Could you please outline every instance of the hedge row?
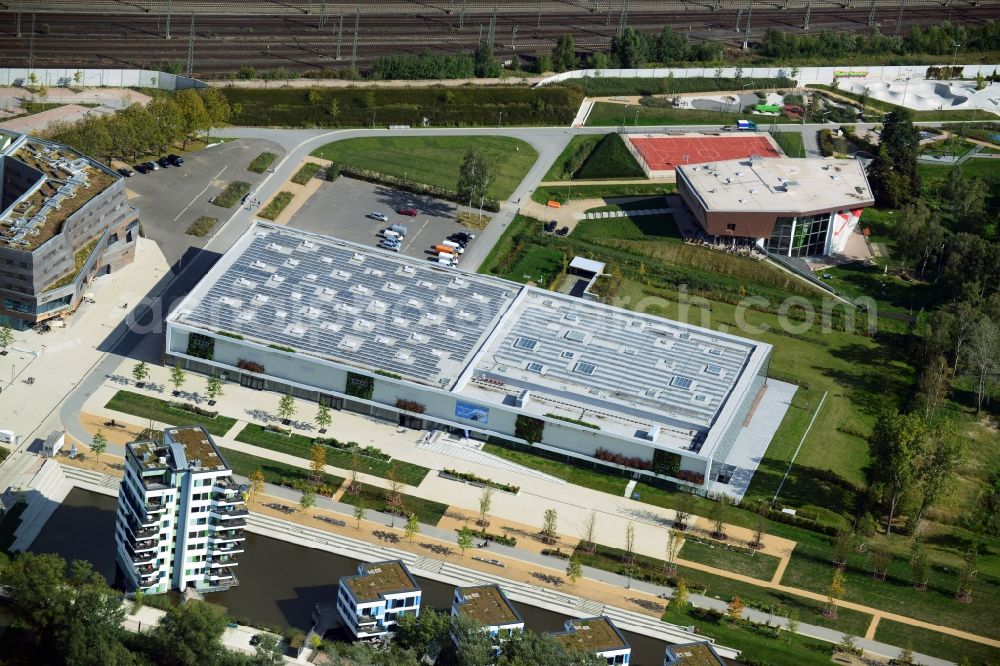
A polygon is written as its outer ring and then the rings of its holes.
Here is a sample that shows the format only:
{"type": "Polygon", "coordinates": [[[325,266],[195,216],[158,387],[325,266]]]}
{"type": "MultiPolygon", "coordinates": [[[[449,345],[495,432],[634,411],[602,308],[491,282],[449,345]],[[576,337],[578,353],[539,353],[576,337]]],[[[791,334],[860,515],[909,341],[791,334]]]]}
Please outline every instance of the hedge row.
{"type": "Polygon", "coordinates": [[[677,78],[668,76],[657,78],[614,78],[592,77],[565,80],[563,84],[580,87],[588,97],[627,95],[627,96],[741,90],[745,88],[794,88],[796,81],[786,78],[741,78],[701,77],[677,78]]]}
{"type": "MultiPolygon", "coordinates": [[[[399,190],[410,192],[415,194],[432,196],[441,199],[458,203],[467,203],[460,199],[457,191],[404,179],[372,170],[364,169],[345,164],[338,163],[336,167],[338,173],[345,176],[372,183],[387,185],[399,190]]],[[[500,204],[496,199],[483,199],[483,209],[493,212],[499,212],[500,204]]],[[[396,374],[394,378],[401,378],[396,374]]]]}
{"type": "Polygon", "coordinates": [[[423,126],[425,121],[434,126],[493,126],[500,122],[506,125],[568,125],[575,116],[584,96],[580,89],[560,86],[546,86],[537,88],[501,87],[376,89],[260,89],[222,88],[223,93],[234,109],[232,124],[247,126],[327,127],[336,126],[344,127],[402,125],[423,126]]]}

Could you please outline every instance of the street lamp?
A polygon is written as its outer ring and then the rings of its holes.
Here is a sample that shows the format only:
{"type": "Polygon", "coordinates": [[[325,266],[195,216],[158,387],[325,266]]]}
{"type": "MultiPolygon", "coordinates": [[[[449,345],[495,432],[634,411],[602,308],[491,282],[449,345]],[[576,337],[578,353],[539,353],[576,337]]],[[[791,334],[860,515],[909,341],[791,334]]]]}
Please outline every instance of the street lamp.
{"type": "Polygon", "coordinates": [[[952,43],[954,47],[953,58],[951,67],[953,71],[954,70],[957,58],[957,51],[961,44],[953,40],[952,39],[952,43]]]}

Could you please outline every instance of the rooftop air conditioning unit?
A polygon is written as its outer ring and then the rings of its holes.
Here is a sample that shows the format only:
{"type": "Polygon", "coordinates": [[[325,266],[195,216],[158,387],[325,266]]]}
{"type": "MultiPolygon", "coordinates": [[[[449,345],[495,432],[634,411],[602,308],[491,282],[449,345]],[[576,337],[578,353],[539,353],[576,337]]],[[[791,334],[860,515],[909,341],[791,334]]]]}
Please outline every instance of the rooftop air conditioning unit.
{"type": "Polygon", "coordinates": [[[523,408],[528,405],[531,399],[531,395],[529,390],[526,389],[521,391],[517,398],[515,400],[515,406],[519,408],[523,408]]]}

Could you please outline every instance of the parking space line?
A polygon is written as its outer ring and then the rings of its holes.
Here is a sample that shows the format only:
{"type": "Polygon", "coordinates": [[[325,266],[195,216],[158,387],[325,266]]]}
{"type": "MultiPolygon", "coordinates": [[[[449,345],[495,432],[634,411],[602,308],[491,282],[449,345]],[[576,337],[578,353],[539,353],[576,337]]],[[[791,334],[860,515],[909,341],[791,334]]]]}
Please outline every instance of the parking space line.
{"type": "Polygon", "coordinates": [[[229,165],[227,163],[220,171],[205,187],[202,191],[197,194],[189,203],[189,204],[172,220],[176,222],[195,202],[201,195],[203,195],[212,184],[212,180],[213,181],[218,178],[227,169],[229,165]]]}

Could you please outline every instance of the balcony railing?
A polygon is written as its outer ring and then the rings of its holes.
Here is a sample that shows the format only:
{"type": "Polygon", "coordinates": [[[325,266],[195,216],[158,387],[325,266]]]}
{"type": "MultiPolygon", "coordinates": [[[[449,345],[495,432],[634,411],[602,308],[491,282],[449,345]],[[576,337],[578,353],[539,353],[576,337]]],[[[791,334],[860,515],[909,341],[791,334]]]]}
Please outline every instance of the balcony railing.
{"type": "Polygon", "coordinates": [[[159,542],[157,540],[149,539],[144,540],[135,541],[134,548],[136,551],[140,551],[154,549],[157,547],[159,542]]]}
{"type": "Polygon", "coordinates": [[[210,510],[213,514],[221,516],[224,518],[229,519],[245,516],[249,514],[248,510],[242,506],[237,507],[231,506],[213,506],[210,510]]]}
{"type": "Polygon", "coordinates": [[[233,492],[229,493],[223,493],[217,492],[212,494],[211,499],[214,502],[219,503],[230,504],[243,503],[244,501],[242,496],[238,493],[233,492]]]}
{"type": "Polygon", "coordinates": [[[223,528],[210,533],[209,538],[209,543],[216,543],[220,541],[226,541],[241,540],[245,537],[245,533],[243,529],[223,528]]]}
{"type": "Polygon", "coordinates": [[[145,509],[147,513],[164,511],[166,507],[165,503],[161,500],[162,501],[147,501],[145,504],[145,509]]]}
{"type": "Polygon", "coordinates": [[[150,562],[156,558],[156,551],[151,552],[133,553],[131,556],[132,561],[136,563],[150,562]]]}
{"type": "Polygon", "coordinates": [[[213,488],[220,488],[224,490],[238,490],[240,486],[234,480],[231,476],[224,476],[216,479],[213,484],[213,488]]]}
{"type": "Polygon", "coordinates": [[[145,538],[152,537],[157,535],[159,531],[159,527],[145,527],[137,529],[133,529],[133,532],[136,538],[140,539],[145,538]]]}
{"type": "Polygon", "coordinates": [[[356,620],[355,624],[359,627],[364,626],[368,626],[381,625],[380,618],[375,616],[365,615],[356,615],[355,620],[356,620]]]}

